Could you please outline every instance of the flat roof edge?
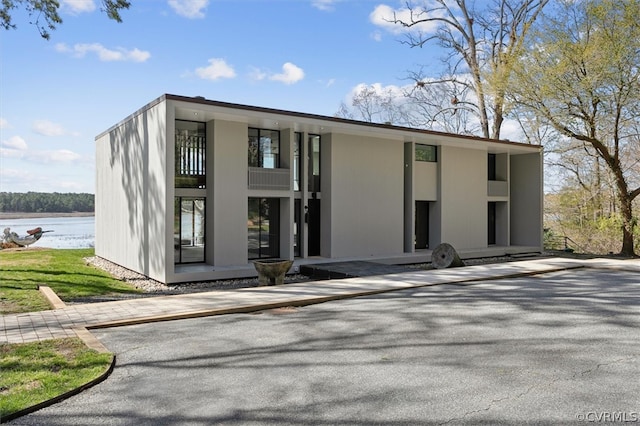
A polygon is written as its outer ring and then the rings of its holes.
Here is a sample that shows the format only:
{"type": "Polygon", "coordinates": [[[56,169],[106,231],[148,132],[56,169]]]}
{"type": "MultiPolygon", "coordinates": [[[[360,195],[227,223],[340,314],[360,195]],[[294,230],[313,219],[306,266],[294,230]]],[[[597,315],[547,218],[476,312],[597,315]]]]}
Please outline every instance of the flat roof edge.
{"type": "Polygon", "coordinates": [[[193,97],[170,94],[163,94],[109,128],[95,137],[96,140],[109,133],[126,122],[155,106],[167,100],[196,104],[207,105],[231,109],[282,115],[294,117],[326,121],[336,123],[348,124],[359,126],[416,133],[418,134],[433,135],[450,138],[459,138],[497,144],[512,145],[520,147],[529,147],[533,150],[542,151],[543,146],[505,140],[499,140],[470,135],[466,135],[423,129],[399,126],[388,124],[374,123],[316,114],[307,113],[264,107],[255,106],[212,100],[199,96],[193,97]]]}
{"type": "Polygon", "coordinates": [[[459,134],[423,129],[399,126],[390,124],[376,123],[342,118],[309,113],[304,113],[293,111],[273,108],[254,106],[207,99],[201,96],[192,97],[172,94],[165,94],[164,97],[171,100],[215,106],[226,108],[243,110],[273,114],[287,115],[294,117],[313,119],[369,127],[394,130],[447,137],[454,138],[461,138],[486,142],[515,145],[522,147],[528,147],[542,149],[542,145],[536,145],[513,141],[485,138],[480,136],[459,134]]]}

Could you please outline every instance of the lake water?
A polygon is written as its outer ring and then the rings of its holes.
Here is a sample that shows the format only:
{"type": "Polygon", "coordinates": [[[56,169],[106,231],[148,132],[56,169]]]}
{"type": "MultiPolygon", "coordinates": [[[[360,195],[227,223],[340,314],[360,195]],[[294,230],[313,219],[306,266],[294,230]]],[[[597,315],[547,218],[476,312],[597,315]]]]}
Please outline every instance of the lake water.
{"type": "Polygon", "coordinates": [[[7,226],[21,237],[28,235],[26,231],[41,226],[43,230],[53,230],[54,232],[45,233],[32,247],[43,247],[61,249],[87,248],[94,247],[95,243],[95,217],[91,216],[89,217],[67,217],[16,219],[8,219],[0,220],[0,234],[7,226]]]}

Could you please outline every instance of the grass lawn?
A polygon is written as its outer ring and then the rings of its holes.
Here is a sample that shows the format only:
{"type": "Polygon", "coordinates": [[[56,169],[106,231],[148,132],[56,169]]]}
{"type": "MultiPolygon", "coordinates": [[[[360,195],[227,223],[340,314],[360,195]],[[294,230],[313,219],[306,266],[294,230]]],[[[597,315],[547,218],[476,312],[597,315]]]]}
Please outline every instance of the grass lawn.
{"type": "Polygon", "coordinates": [[[80,339],[74,338],[67,338],[31,343],[10,345],[6,344],[0,345],[0,419],[19,411],[59,396],[83,386],[106,373],[111,364],[112,354],[106,353],[99,353],[86,347],[80,339]]]}
{"type": "Polygon", "coordinates": [[[0,250],[0,314],[27,312],[51,309],[46,300],[37,289],[39,285],[49,286],[63,301],[84,296],[139,292],[135,288],[125,283],[113,278],[106,272],[85,264],[84,258],[94,256],[94,249],[73,249],[69,250],[53,249],[28,249],[19,251],[7,250],[0,250]]]}
{"type": "MultiPolygon", "coordinates": [[[[23,344],[0,344],[0,419],[11,414],[72,391],[98,378],[108,370],[113,355],[97,352],[88,348],[79,338],[50,340],[23,344]]],[[[87,265],[83,259],[94,255],[93,249],[60,250],[56,249],[27,249],[23,250],[0,250],[0,315],[52,309],[50,305],[37,289],[39,285],[49,286],[63,301],[84,296],[139,292],[135,288],[112,277],[106,272],[87,265]]]]}

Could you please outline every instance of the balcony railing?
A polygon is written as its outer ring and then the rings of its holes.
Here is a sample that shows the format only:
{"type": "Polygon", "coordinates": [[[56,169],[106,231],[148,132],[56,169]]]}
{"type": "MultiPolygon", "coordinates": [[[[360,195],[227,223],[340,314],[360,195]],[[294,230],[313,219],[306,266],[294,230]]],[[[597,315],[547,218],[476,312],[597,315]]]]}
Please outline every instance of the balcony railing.
{"type": "Polygon", "coordinates": [[[275,169],[249,167],[248,174],[248,188],[258,190],[278,190],[289,191],[291,188],[291,173],[290,169],[274,168],[275,169]]]}

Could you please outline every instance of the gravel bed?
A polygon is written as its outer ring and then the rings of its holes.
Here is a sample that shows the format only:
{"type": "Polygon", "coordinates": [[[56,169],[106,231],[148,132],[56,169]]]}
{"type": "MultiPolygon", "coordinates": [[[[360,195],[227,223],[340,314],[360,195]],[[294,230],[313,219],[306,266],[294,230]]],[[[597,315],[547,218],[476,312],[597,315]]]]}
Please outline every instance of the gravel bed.
{"type": "MultiPolygon", "coordinates": [[[[117,279],[127,283],[143,293],[121,294],[85,297],[73,299],[70,303],[81,303],[98,302],[155,296],[187,294],[208,291],[237,289],[242,288],[259,287],[258,277],[248,278],[184,283],[167,285],[99,257],[95,256],[84,259],[87,264],[105,271],[117,279]]],[[[285,276],[285,283],[303,282],[311,280],[307,276],[299,274],[285,276]]]]}
{"type": "MultiPolygon", "coordinates": [[[[73,299],[67,303],[83,303],[98,302],[167,295],[174,295],[221,290],[230,290],[242,288],[259,287],[258,277],[248,278],[197,282],[191,282],[169,285],[164,284],[99,257],[95,256],[84,259],[87,264],[106,271],[115,278],[125,282],[142,291],[141,293],[95,296],[73,299]]],[[[506,262],[523,259],[507,256],[499,257],[481,258],[464,260],[466,266],[474,265],[506,262]]],[[[285,276],[285,283],[293,283],[311,281],[310,277],[299,274],[285,276]]],[[[403,265],[409,269],[433,269],[431,263],[403,265]]]]}

